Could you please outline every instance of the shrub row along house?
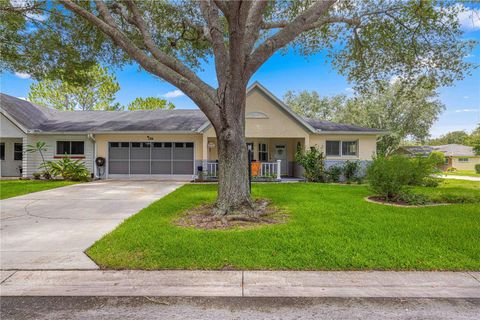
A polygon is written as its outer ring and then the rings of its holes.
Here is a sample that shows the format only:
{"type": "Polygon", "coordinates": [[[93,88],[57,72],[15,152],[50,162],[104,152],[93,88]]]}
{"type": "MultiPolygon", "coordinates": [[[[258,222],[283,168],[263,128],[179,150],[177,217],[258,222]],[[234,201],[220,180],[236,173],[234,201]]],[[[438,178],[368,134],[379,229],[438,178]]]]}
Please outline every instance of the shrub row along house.
{"type": "MultiPolygon", "coordinates": [[[[183,179],[191,179],[200,173],[215,177],[218,168],[217,157],[217,145],[215,131],[204,114],[199,110],[81,111],[60,111],[37,106],[26,101],[2,94],[1,101],[1,175],[29,177],[38,170],[42,160],[39,154],[25,152],[26,146],[41,141],[46,141],[47,149],[44,155],[47,161],[66,156],[84,160],[87,167],[96,178],[145,178],[154,177],[183,179]],[[95,161],[99,156],[105,159],[104,166],[98,166],[95,161]]],[[[257,164],[258,176],[301,177],[303,171],[295,162],[296,149],[317,146],[326,154],[326,167],[348,160],[369,161],[375,153],[377,138],[384,133],[379,130],[310,119],[300,117],[259,83],[255,83],[248,89],[246,113],[246,139],[248,147],[253,151],[253,159],[257,164]]]]}
{"type": "Polygon", "coordinates": [[[432,146],[406,146],[400,147],[397,151],[397,153],[409,156],[426,156],[435,151],[442,152],[445,156],[445,163],[442,169],[446,170],[450,168],[454,168],[458,170],[462,170],[471,171],[475,170],[475,166],[480,163],[480,155],[476,155],[472,147],[456,144],[446,144],[448,145],[432,146]]]}

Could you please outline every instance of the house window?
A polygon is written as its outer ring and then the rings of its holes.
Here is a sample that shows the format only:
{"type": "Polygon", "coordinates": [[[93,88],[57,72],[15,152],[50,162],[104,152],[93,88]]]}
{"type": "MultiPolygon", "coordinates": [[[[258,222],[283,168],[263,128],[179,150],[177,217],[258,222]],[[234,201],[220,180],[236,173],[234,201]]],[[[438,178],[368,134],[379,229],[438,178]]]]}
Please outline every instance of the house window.
{"type": "Polygon", "coordinates": [[[357,154],[357,141],[343,141],[342,144],[342,155],[345,156],[356,156],[357,154]]]}
{"type": "Polygon", "coordinates": [[[448,165],[449,163],[449,158],[446,157],[445,159],[445,163],[443,164],[448,165]]]}
{"type": "Polygon", "coordinates": [[[259,156],[259,161],[268,161],[268,153],[267,144],[261,143],[259,145],[259,152],[258,150],[259,156]]]}
{"type": "Polygon", "coordinates": [[[21,143],[14,143],[14,160],[21,161],[23,158],[23,144],[21,143]]]}
{"type": "Polygon", "coordinates": [[[57,141],[57,150],[56,154],[59,155],[84,155],[84,141],[57,141]]]}
{"type": "Polygon", "coordinates": [[[458,161],[462,163],[468,163],[469,161],[469,159],[467,158],[459,158],[458,161]]]}
{"type": "Polygon", "coordinates": [[[340,145],[341,145],[340,141],[326,141],[326,155],[329,156],[340,156],[340,145]]]}
{"type": "Polygon", "coordinates": [[[5,160],[5,145],[4,143],[0,143],[0,160],[5,160]]]}
{"type": "Polygon", "coordinates": [[[358,141],[326,141],[326,155],[329,156],[356,156],[358,152],[358,141]]]}

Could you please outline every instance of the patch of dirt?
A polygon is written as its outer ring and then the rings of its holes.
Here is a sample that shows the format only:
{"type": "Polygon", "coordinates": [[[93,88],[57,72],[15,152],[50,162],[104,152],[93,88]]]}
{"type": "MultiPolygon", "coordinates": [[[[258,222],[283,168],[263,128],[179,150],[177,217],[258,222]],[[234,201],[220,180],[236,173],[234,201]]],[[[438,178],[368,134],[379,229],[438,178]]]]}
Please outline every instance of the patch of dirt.
{"type": "Polygon", "coordinates": [[[365,197],[365,200],[372,203],[382,204],[384,205],[402,207],[408,207],[415,208],[424,207],[435,206],[448,205],[448,203],[430,203],[422,205],[414,205],[402,200],[394,201],[387,201],[385,198],[377,196],[368,196],[370,197],[365,197]]]}
{"type": "Polygon", "coordinates": [[[243,208],[235,211],[225,216],[217,216],[213,215],[214,208],[214,204],[207,204],[196,207],[185,212],[179,219],[175,221],[176,225],[184,227],[192,227],[197,229],[212,230],[222,230],[236,228],[249,229],[265,225],[280,224],[285,223],[288,219],[288,214],[272,205],[270,201],[265,199],[255,199],[253,202],[253,208],[243,208]]]}

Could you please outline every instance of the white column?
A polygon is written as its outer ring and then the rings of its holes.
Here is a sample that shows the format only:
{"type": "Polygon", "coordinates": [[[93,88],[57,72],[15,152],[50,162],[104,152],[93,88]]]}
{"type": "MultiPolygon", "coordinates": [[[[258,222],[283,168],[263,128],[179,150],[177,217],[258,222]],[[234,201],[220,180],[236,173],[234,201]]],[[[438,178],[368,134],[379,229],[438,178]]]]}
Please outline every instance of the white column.
{"type": "Polygon", "coordinates": [[[281,160],[277,160],[277,180],[281,180],[281,160]]]}

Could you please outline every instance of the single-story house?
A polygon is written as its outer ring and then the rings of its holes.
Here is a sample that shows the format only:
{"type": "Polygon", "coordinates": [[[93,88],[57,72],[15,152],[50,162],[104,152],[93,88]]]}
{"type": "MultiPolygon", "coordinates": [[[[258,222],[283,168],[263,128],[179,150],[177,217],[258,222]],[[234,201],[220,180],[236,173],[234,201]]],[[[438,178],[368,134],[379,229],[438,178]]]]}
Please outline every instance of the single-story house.
{"type": "Polygon", "coordinates": [[[475,170],[475,165],[480,163],[480,155],[475,154],[472,147],[458,144],[446,144],[448,145],[430,146],[406,146],[400,147],[397,151],[397,153],[411,156],[428,156],[431,152],[436,151],[444,153],[445,157],[445,163],[442,169],[445,170],[452,167],[458,170],[466,170],[471,171],[475,170]]]}
{"type": "MultiPolygon", "coordinates": [[[[83,160],[93,175],[98,178],[181,178],[190,179],[202,172],[215,177],[218,166],[216,134],[206,116],[198,109],[122,111],[60,111],[38,106],[26,101],[1,93],[1,176],[18,176],[29,177],[38,170],[41,160],[39,153],[25,153],[26,145],[45,140],[48,147],[45,156],[46,160],[60,159],[65,156],[83,160]],[[97,157],[105,158],[105,165],[101,168],[94,163],[97,157]]],[[[295,162],[296,149],[317,146],[326,153],[326,166],[348,160],[369,161],[375,153],[377,138],[384,133],[380,130],[304,118],[298,115],[259,83],[255,83],[248,89],[246,108],[246,142],[253,152],[253,159],[260,164],[261,174],[302,177],[302,170],[295,162]]]]}

